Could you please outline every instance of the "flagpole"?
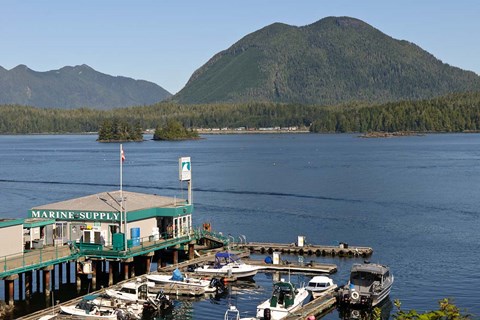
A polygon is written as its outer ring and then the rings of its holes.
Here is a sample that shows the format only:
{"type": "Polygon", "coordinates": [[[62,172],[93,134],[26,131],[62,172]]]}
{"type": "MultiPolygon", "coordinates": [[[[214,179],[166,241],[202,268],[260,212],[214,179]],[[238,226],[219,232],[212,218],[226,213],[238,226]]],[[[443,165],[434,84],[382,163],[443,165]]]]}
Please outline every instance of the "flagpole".
{"type": "MultiPolygon", "coordinates": [[[[120,158],[119,156],[120,164],[120,210],[120,225],[119,229],[120,233],[122,233],[123,215],[123,156],[123,148],[121,143],[120,146],[120,158]]],[[[126,237],[126,234],[124,234],[124,237],[126,237]]]]}

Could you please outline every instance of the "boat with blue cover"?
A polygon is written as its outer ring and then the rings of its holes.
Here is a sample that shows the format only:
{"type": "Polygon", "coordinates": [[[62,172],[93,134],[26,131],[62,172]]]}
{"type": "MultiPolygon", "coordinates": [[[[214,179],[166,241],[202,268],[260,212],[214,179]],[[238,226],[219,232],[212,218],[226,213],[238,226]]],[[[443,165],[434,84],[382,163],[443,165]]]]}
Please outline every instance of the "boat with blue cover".
{"type": "Polygon", "coordinates": [[[147,280],[162,285],[166,285],[177,288],[177,287],[184,288],[198,289],[205,293],[213,293],[219,291],[221,292],[225,289],[223,283],[219,279],[215,278],[208,280],[190,277],[186,275],[188,274],[183,275],[181,271],[178,268],[173,271],[172,276],[168,275],[152,274],[146,275],[147,280]]]}

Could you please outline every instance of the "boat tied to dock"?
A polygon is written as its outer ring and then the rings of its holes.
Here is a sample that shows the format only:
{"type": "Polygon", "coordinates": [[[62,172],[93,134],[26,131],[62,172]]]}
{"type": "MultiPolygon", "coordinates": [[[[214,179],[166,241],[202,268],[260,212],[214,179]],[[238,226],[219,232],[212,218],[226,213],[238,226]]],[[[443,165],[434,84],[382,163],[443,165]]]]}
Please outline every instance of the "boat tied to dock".
{"type": "Polygon", "coordinates": [[[215,261],[213,265],[206,265],[197,268],[193,271],[198,274],[203,275],[215,277],[234,277],[237,279],[246,279],[253,278],[262,267],[250,265],[245,263],[237,256],[229,252],[219,252],[215,254],[215,261]]]}
{"type": "Polygon", "coordinates": [[[366,262],[363,264],[353,264],[351,270],[349,282],[338,290],[338,301],[340,305],[346,305],[362,307],[373,307],[377,305],[389,296],[394,281],[394,277],[389,267],[384,265],[366,262]]]}

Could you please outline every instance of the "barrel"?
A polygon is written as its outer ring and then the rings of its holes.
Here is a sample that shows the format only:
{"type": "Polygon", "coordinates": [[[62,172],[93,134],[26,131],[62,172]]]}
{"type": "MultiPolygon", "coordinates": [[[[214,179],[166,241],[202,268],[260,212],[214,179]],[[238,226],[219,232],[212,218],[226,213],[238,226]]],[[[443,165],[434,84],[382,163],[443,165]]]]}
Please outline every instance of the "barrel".
{"type": "Polygon", "coordinates": [[[131,228],[131,237],[132,239],[139,238],[140,238],[140,228],[138,227],[134,227],[136,228],[131,228]]]}

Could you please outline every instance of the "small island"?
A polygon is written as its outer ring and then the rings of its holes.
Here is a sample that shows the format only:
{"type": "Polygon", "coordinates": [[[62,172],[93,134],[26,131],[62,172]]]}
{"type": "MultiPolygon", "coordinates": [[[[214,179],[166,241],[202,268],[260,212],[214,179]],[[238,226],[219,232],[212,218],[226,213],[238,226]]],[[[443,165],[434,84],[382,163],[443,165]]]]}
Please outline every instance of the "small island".
{"type": "Polygon", "coordinates": [[[197,131],[192,129],[188,129],[184,127],[181,123],[175,120],[171,120],[163,127],[157,126],[154,133],[153,140],[174,141],[199,139],[199,135],[197,131]]]}
{"type": "Polygon", "coordinates": [[[110,121],[112,120],[105,120],[100,127],[98,133],[98,137],[97,141],[102,142],[124,142],[135,141],[133,142],[143,141],[143,131],[139,125],[132,126],[128,123],[124,121],[116,120],[110,121]]]}
{"type": "Polygon", "coordinates": [[[358,137],[365,138],[386,138],[395,137],[414,136],[421,136],[425,135],[417,132],[408,131],[392,132],[387,132],[371,131],[363,134],[358,137]]]}

